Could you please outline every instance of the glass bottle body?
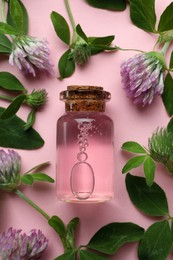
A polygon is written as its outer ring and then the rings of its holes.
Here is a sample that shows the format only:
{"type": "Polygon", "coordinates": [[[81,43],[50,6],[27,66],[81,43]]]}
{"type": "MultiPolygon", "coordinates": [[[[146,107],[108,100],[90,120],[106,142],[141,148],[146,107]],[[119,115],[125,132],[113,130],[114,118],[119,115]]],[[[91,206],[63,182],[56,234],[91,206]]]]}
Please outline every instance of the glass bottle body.
{"type": "Polygon", "coordinates": [[[57,123],[57,194],[59,199],[68,202],[101,202],[112,199],[114,192],[114,144],[113,121],[103,112],[68,112],[59,119],[57,123]]]}

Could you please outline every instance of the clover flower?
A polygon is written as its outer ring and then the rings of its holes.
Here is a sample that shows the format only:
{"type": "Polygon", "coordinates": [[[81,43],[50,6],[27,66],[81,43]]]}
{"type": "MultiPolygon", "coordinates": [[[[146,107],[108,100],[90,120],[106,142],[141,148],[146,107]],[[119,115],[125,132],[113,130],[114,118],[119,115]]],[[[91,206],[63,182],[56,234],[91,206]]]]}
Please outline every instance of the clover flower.
{"type": "Polygon", "coordinates": [[[91,51],[90,47],[86,44],[76,44],[71,54],[70,53],[70,58],[72,58],[75,63],[79,65],[82,65],[86,63],[91,55],[91,51]]]}
{"type": "Polygon", "coordinates": [[[45,72],[51,75],[53,75],[53,65],[50,61],[49,58],[50,52],[47,46],[47,41],[43,39],[36,38],[29,36],[25,35],[23,36],[19,36],[15,38],[13,43],[12,50],[12,51],[9,58],[9,63],[12,65],[16,64],[18,68],[27,74],[31,74],[35,77],[36,76],[36,72],[40,71],[41,72],[45,72]]]}
{"type": "Polygon", "coordinates": [[[0,152],[0,190],[11,191],[15,190],[20,184],[20,178],[21,162],[21,158],[18,154],[18,153],[13,150],[8,150],[8,153],[1,149],[0,152]]]}
{"type": "Polygon", "coordinates": [[[18,230],[10,228],[5,232],[3,232],[0,236],[0,255],[2,258],[2,260],[26,260],[33,259],[31,260],[37,259],[41,259],[41,257],[48,245],[48,241],[47,239],[40,230],[38,230],[32,229],[28,234],[22,233],[20,232],[23,230],[18,230]]]}
{"type": "Polygon", "coordinates": [[[160,95],[163,93],[164,85],[163,79],[164,75],[165,65],[164,57],[161,53],[155,52],[150,52],[143,54],[138,54],[124,62],[121,66],[120,75],[121,73],[122,81],[123,85],[128,97],[132,98],[133,102],[140,105],[144,106],[148,104],[151,104],[155,96],[156,95],[160,95]]]}
{"type": "Polygon", "coordinates": [[[170,173],[173,173],[173,134],[170,132],[165,128],[158,128],[152,135],[150,139],[149,137],[148,144],[150,154],[154,160],[162,163],[167,168],[170,173]]]}
{"type": "Polygon", "coordinates": [[[33,90],[32,93],[27,95],[26,98],[25,102],[32,107],[36,109],[42,108],[45,104],[47,101],[47,93],[45,89],[41,89],[43,90],[33,90]]]}

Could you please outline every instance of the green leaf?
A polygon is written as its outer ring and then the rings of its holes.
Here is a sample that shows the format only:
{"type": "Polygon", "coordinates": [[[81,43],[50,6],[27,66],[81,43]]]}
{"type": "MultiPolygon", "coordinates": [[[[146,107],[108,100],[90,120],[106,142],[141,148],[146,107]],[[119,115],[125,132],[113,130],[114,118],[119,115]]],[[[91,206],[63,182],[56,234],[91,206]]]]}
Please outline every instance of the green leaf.
{"type": "Polygon", "coordinates": [[[28,171],[24,173],[26,174],[32,172],[41,168],[49,165],[51,163],[48,161],[46,162],[45,162],[35,166],[28,171]]]}
{"type": "Polygon", "coordinates": [[[104,9],[119,11],[123,11],[126,7],[126,1],[124,0],[108,0],[104,1],[96,0],[86,0],[90,5],[97,8],[104,9]]]}
{"type": "Polygon", "coordinates": [[[18,30],[21,34],[24,33],[23,28],[23,22],[24,24],[23,17],[23,13],[21,5],[18,0],[14,0],[10,1],[10,7],[9,5],[10,11],[10,18],[11,16],[13,26],[18,30]]]}
{"type": "Polygon", "coordinates": [[[173,79],[169,72],[165,78],[164,85],[164,90],[162,96],[162,100],[164,104],[166,110],[169,116],[172,116],[173,114],[173,79]]]}
{"type": "Polygon", "coordinates": [[[88,41],[92,46],[96,45],[97,46],[106,46],[104,45],[109,46],[111,44],[115,37],[114,35],[109,35],[111,36],[99,37],[88,37],[88,41]]]}
{"type": "Polygon", "coordinates": [[[147,154],[146,150],[142,147],[139,143],[131,141],[127,141],[129,142],[125,142],[122,146],[121,149],[129,152],[140,154],[147,154]]]}
{"type": "Polygon", "coordinates": [[[167,128],[168,132],[172,132],[173,134],[173,119],[172,117],[167,126],[167,128]]]}
{"type": "Polygon", "coordinates": [[[122,223],[114,222],[116,223],[111,223],[103,227],[99,230],[96,233],[91,239],[88,244],[87,247],[91,249],[96,250],[100,252],[108,254],[112,254],[116,252],[120,247],[126,243],[131,242],[139,241],[142,237],[144,232],[144,229],[137,225],[132,223],[122,223]]]}
{"type": "Polygon", "coordinates": [[[75,251],[70,251],[66,253],[55,258],[54,260],[75,260],[75,253],[76,255],[75,251]]]}
{"type": "MultiPolygon", "coordinates": [[[[41,137],[38,132],[37,132],[32,128],[31,127],[28,131],[24,131],[24,128],[25,122],[21,119],[15,115],[15,116],[12,117],[6,120],[4,120],[0,119],[0,146],[3,147],[31,150],[39,148],[43,146],[44,145],[44,141],[41,137]]],[[[4,111],[5,109],[1,107],[0,110],[0,116],[4,111]]]]}
{"type": "Polygon", "coordinates": [[[165,260],[171,251],[172,245],[172,239],[171,232],[168,221],[164,219],[164,221],[157,222],[150,226],[146,231],[139,245],[138,252],[138,254],[139,260],[165,260]]]}
{"type": "Polygon", "coordinates": [[[36,113],[34,109],[32,109],[28,115],[26,124],[25,124],[24,128],[25,132],[27,130],[34,125],[35,121],[36,115],[35,116],[36,113]]]}
{"type": "Polygon", "coordinates": [[[155,174],[155,170],[156,168],[155,163],[151,157],[149,156],[148,156],[145,161],[144,164],[144,173],[146,178],[146,182],[149,187],[151,187],[153,183],[155,174]]]}
{"type": "Polygon", "coordinates": [[[173,240],[173,219],[171,219],[171,230],[172,242],[173,240]]]}
{"type": "Polygon", "coordinates": [[[70,48],[69,50],[66,51],[61,57],[58,64],[59,71],[60,75],[59,79],[61,79],[69,77],[74,73],[75,69],[75,62],[74,64],[73,60],[69,59],[69,56],[71,52],[70,48]]]}
{"type": "Polygon", "coordinates": [[[66,231],[65,226],[62,220],[57,216],[52,216],[49,220],[48,222],[49,224],[56,232],[60,237],[64,237],[64,239],[66,235],[66,231]]]}
{"type": "Polygon", "coordinates": [[[22,183],[29,185],[32,185],[34,181],[31,175],[30,174],[26,174],[22,176],[21,175],[21,179],[22,183]]]}
{"type": "Polygon", "coordinates": [[[130,0],[130,16],[133,23],[138,27],[148,32],[155,32],[156,17],[155,10],[155,0],[149,0],[151,1],[145,0],[130,0]]]}
{"type": "Polygon", "coordinates": [[[79,24],[76,26],[76,31],[79,36],[86,42],[88,42],[88,39],[86,35],[79,24]]]}
{"type": "Polygon", "coordinates": [[[12,50],[12,45],[11,41],[5,36],[6,35],[0,34],[0,53],[6,54],[10,54],[12,50]]]}
{"type": "Polygon", "coordinates": [[[80,250],[79,252],[80,258],[80,260],[107,260],[110,259],[106,256],[102,256],[95,252],[92,252],[84,250],[80,250]]]}
{"type": "Polygon", "coordinates": [[[64,18],[64,17],[57,13],[58,12],[53,11],[51,14],[51,18],[55,31],[57,35],[62,41],[68,45],[70,45],[70,30],[68,24],[64,18]]]}
{"type": "Polygon", "coordinates": [[[0,22],[0,34],[5,34],[14,35],[18,35],[19,33],[17,30],[17,29],[10,25],[2,22],[0,22]]]}
{"type": "Polygon", "coordinates": [[[21,91],[25,92],[27,91],[21,83],[15,76],[8,72],[0,72],[0,86],[5,89],[10,90],[21,91]]]}
{"type": "Polygon", "coordinates": [[[20,95],[15,98],[14,99],[11,104],[7,107],[3,113],[2,113],[0,118],[3,119],[7,119],[11,117],[16,114],[19,109],[24,101],[26,97],[26,95],[22,94],[24,95],[20,95]]]}
{"type": "Polygon", "coordinates": [[[122,170],[122,173],[126,173],[131,170],[131,169],[136,168],[142,164],[145,160],[147,156],[148,155],[144,155],[140,156],[137,156],[133,157],[127,161],[127,162],[124,166],[122,170]]]}
{"type": "Polygon", "coordinates": [[[155,183],[150,187],[146,184],[145,178],[141,177],[134,176],[129,174],[127,174],[126,179],[126,188],[128,192],[130,198],[134,205],[140,210],[146,214],[154,216],[164,216],[168,214],[168,206],[167,199],[165,193],[161,188],[160,186],[155,183]]]}
{"type": "Polygon", "coordinates": [[[76,217],[71,220],[70,221],[67,226],[66,231],[66,240],[67,240],[69,245],[70,245],[72,249],[75,249],[75,238],[74,234],[77,227],[79,223],[79,218],[76,217]]]}
{"type": "Polygon", "coordinates": [[[173,9],[173,3],[170,3],[170,5],[166,7],[166,8],[162,14],[160,18],[160,20],[158,26],[158,31],[160,32],[167,31],[173,29],[173,15],[172,17],[173,9]]]}
{"type": "Polygon", "coordinates": [[[51,177],[44,173],[34,173],[29,175],[33,178],[34,181],[43,181],[47,182],[54,183],[54,179],[51,178],[51,177]]]}
{"type": "Polygon", "coordinates": [[[173,52],[172,50],[171,55],[169,67],[171,69],[173,69],[173,52]]]}

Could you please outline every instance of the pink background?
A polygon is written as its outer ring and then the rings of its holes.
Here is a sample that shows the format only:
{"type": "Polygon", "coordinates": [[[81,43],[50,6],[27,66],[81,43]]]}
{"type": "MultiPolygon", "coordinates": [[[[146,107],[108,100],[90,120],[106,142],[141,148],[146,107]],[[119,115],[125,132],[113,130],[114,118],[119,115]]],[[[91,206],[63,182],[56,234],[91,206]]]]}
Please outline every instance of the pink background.
{"type": "MultiPolygon", "coordinates": [[[[115,127],[115,160],[116,164],[115,173],[115,199],[109,202],[91,205],[69,204],[58,201],[55,191],[56,184],[34,184],[33,187],[28,186],[23,189],[24,193],[33,200],[51,216],[56,214],[66,223],[72,218],[76,216],[80,217],[80,224],[77,233],[76,245],[86,244],[96,231],[103,226],[111,222],[133,222],[146,228],[155,221],[155,219],[144,215],[134,207],[129,198],[125,186],[125,175],[121,175],[121,170],[130,155],[126,154],[121,151],[121,146],[125,141],[132,140],[136,141],[146,146],[148,138],[158,126],[163,127],[167,125],[169,119],[160,97],[157,97],[151,105],[144,109],[137,108],[126,96],[122,86],[120,75],[120,65],[126,59],[136,54],[134,51],[120,51],[113,53],[102,53],[92,57],[87,65],[82,68],[77,67],[74,75],[67,79],[60,81],[57,79],[58,75],[57,64],[59,58],[66,49],[66,47],[55,34],[50,18],[50,14],[53,10],[58,12],[62,15],[69,21],[63,0],[56,1],[52,0],[47,1],[43,0],[31,1],[23,0],[29,14],[29,34],[41,38],[47,38],[51,52],[51,57],[55,70],[55,77],[52,78],[42,77],[34,79],[25,77],[16,67],[11,67],[6,58],[0,57],[1,71],[8,71],[17,76],[28,90],[44,88],[48,91],[49,97],[49,101],[44,111],[38,113],[35,128],[41,135],[45,141],[45,145],[41,149],[32,151],[18,150],[22,158],[22,172],[26,171],[38,164],[49,160],[52,164],[44,171],[55,179],[56,145],[56,121],[64,112],[64,103],[59,100],[59,92],[65,89],[67,85],[76,84],[85,84],[102,86],[108,91],[112,92],[112,99],[107,105],[107,111],[114,121],[115,127]]],[[[76,23],[80,23],[83,29],[88,36],[98,36],[115,35],[114,45],[115,44],[123,48],[132,48],[141,49],[147,52],[152,50],[157,39],[157,35],[147,33],[134,26],[131,22],[129,15],[129,8],[122,12],[116,12],[96,9],[91,7],[83,0],[72,0],[70,4],[76,23]]],[[[7,194],[1,193],[0,198],[0,233],[11,226],[15,228],[21,228],[26,232],[33,228],[41,229],[45,235],[49,238],[49,246],[43,258],[46,260],[50,260],[63,253],[63,249],[59,239],[53,230],[47,224],[44,218],[28,205],[13,194],[7,194]]],[[[166,192],[168,199],[171,214],[173,214],[172,178],[164,169],[161,165],[158,165],[155,180],[166,192]]],[[[138,244],[133,243],[122,247],[111,259],[122,260],[133,260],[137,259],[136,249],[138,244]]],[[[156,0],[156,11],[158,19],[163,11],[171,2],[171,0],[156,0]]],[[[17,114],[25,120],[29,110],[24,107],[17,114]]],[[[143,176],[142,168],[132,171],[139,176],[143,176]]],[[[0,101],[0,106],[7,106],[6,102],[0,101]]],[[[172,255],[167,259],[172,259],[172,255]]]]}

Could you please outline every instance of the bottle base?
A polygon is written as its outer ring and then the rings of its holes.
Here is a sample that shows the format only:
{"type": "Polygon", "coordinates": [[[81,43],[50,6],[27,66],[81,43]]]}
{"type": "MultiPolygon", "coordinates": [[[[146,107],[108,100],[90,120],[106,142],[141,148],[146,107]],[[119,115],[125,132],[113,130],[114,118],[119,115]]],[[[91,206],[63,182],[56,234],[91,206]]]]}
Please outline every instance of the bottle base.
{"type": "Polygon", "coordinates": [[[112,195],[104,196],[97,195],[93,195],[86,199],[79,199],[76,197],[72,195],[66,195],[62,196],[58,196],[60,200],[65,202],[72,203],[81,203],[85,204],[90,203],[100,203],[108,201],[112,199],[113,197],[112,195]]]}

